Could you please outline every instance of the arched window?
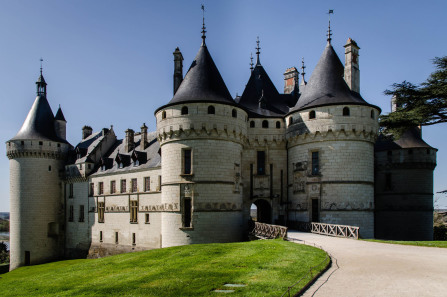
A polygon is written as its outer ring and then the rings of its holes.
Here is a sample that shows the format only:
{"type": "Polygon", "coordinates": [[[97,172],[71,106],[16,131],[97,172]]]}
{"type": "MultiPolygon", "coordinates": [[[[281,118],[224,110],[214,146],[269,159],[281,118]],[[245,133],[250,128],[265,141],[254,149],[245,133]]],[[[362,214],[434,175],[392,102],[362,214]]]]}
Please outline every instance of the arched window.
{"type": "Polygon", "coordinates": [[[250,121],[250,128],[254,128],[255,126],[255,122],[254,121],[250,121]]]}
{"type": "Polygon", "coordinates": [[[291,116],[289,119],[289,126],[293,124],[293,119],[291,116]]]}
{"type": "Polygon", "coordinates": [[[309,119],[315,119],[316,117],[316,112],[313,110],[309,112],[309,119]]]}
{"type": "Polygon", "coordinates": [[[214,106],[209,106],[208,109],[208,114],[215,114],[215,110],[214,106]]]}
{"type": "Polygon", "coordinates": [[[350,109],[348,107],[344,107],[343,110],[343,116],[350,116],[350,109]]]}
{"type": "Polygon", "coordinates": [[[374,114],[374,110],[371,110],[371,117],[373,120],[375,115],[374,114]]]}
{"type": "Polygon", "coordinates": [[[262,128],[268,128],[269,126],[269,124],[267,120],[264,120],[262,123],[262,128]]]}
{"type": "Polygon", "coordinates": [[[233,118],[237,118],[237,112],[234,108],[232,111],[232,116],[233,118]]]}
{"type": "Polygon", "coordinates": [[[162,114],[162,119],[166,119],[166,111],[163,111],[162,114]]]}
{"type": "Polygon", "coordinates": [[[188,108],[189,107],[186,106],[182,107],[181,111],[181,115],[187,115],[188,113],[188,108]]]}
{"type": "Polygon", "coordinates": [[[281,126],[280,121],[277,121],[276,124],[276,128],[279,128],[277,129],[281,128],[281,126]]]}

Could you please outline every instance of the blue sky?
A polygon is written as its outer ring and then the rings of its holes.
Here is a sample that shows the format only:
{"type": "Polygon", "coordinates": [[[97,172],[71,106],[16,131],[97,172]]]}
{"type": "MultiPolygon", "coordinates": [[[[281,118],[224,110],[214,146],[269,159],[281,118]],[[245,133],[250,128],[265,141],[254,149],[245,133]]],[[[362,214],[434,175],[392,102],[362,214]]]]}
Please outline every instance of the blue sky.
{"type": "MultiPolygon", "coordinates": [[[[0,122],[0,139],[4,142],[13,137],[20,128],[35,98],[35,82],[39,73],[39,58],[43,58],[44,75],[48,85],[48,99],[55,113],[60,103],[67,120],[67,139],[74,145],[81,139],[81,126],[90,125],[96,130],[112,125],[120,138],[127,128],[138,129],[144,121],[151,131],[155,130],[154,110],[172,98],[173,52],[178,45],[183,54],[186,71],[199,48],[202,20],[200,4],[204,3],[206,8],[207,44],[213,58],[232,95],[241,94],[249,77],[250,52],[255,52],[257,35],[261,41],[261,62],[279,91],[283,90],[283,71],[290,66],[300,66],[300,60],[304,57],[309,77],[325,46],[328,16],[326,11],[333,9],[332,21],[333,37],[332,43],[340,58],[344,62],[343,47],[348,37],[355,39],[360,47],[361,93],[368,102],[380,106],[385,114],[390,110],[389,97],[383,95],[383,91],[393,83],[405,80],[420,84],[434,70],[430,60],[434,57],[446,55],[445,16],[447,1],[377,1],[269,1],[265,0],[181,1],[106,0],[102,1],[80,0],[73,1],[43,0],[37,1],[24,0],[20,1],[2,1],[0,13],[0,34],[2,41],[0,60],[1,111],[0,122]]],[[[435,171],[435,191],[447,189],[447,153],[445,124],[423,128],[424,140],[438,149],[438,165],[435,171]]],[[[0,205],[0,211],[9,211],[9,165],[4,144],[0,146],[0,205]]],[[[442,195],[438,205],[447,209],[447,199],[442,195]]]]}

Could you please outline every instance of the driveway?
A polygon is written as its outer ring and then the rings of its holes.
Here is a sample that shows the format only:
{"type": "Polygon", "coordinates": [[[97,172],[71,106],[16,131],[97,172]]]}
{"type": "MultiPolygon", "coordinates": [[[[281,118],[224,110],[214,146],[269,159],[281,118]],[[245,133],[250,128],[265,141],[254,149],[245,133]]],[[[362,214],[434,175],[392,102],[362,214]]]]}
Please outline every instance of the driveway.
{"type": "Polygon", "coordinates": [[[313,296],[317,297],[326,296],[407,296],[447,296],[447,249],[377,243],[351,239],[332,237],[289,230],[288,237],[301,240],[307,243],[315,243],[331,254],[333,261],[332,267],[326,272],[307,290],[303,296],[313,296]]]}

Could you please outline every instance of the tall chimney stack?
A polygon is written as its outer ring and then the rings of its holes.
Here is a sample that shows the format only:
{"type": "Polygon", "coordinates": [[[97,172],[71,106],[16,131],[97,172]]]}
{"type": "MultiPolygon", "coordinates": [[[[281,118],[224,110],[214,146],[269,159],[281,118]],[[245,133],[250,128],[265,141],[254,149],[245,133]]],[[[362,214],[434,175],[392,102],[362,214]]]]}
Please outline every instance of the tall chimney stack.
{"type": "Polygon", "coordinates": [[[174,96],[177,91],[183,79],[183,57],[178,47],[177,47],[173,53],[174,57],[174,96]]]}
{"type": "Polygon", "coordinates": [[[82,129],[82,139],[85,139],[92,134],[92,127],[85,125],[82,129]]]}
{"type": "Polygon", "coordinates": [[[286,69],[286,71],[284,73],[284,82],[285,80],[284,89],[284,94],[290,94],[298,85],[298,79],[299,73],[295,67],[293,67],[286,69]]]}
{"type": "Polygon", "coordinates": [[[360,93],[360,81],[359,58],[359,48],[356,42],[350,38],[347,41],[346,45],[344,45],[345,49],[345,61],[344,78],[347,84],[351,90],[355,92],[360,93]]]}
{"type": "Polygon", "coordinates": [[[125,152],[129,152],[133,150],[135,146],[134,141],[134,131],[131,129],[127,129],[125,132],[125,152]]]}
{"type": "Polygon", "coordinates": [[[141,128],[141,135],[140,146],[140,150],[142,151],[146,148],[147,144],[147,131],[148,127],[147,127],[144,122],[141,128]]]}

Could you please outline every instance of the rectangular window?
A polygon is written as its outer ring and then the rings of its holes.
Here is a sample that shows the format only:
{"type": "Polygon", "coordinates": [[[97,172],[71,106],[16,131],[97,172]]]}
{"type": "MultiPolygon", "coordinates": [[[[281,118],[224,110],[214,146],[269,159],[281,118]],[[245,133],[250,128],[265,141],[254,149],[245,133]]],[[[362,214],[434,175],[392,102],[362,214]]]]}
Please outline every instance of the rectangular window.
{"type": "Polygon", "coordinates": [[[69,208],[69,216],[68,220],[69,222],[73,222],[74,220],[74,210],[73,205],[70,205],[69,208]]]}
{"type": "Polygon", "coordinates": [[[149,192],[150,190],[150,177],[145,177],[144,180],[144,188],[146,192],[149,192]]]}
{"type": "Polygon", "coordinates": [[[131,223],[135,223],[137,222],[138,206],[138,201],[131,201],[130,214],[130,221],[131,223]]]}
{"type": "Polygon", "coordinates": [[[121,193],[125,193],[126,191],[126,181],[124,178],[122,181],[121,179],[121,184],[120,191],[121,193]]]}
{"type": "Polygon", "coordinates": [[[118,232],[115,232],[115,243],[118,244],[119,242],[118,232]]]}
{"type": "Polygon", "coordinates": [[[112,194],[116,193],[116,183],[114,180],[110,182],[110,193],[112,194]]]}
{"type": "Polygon", "coordinates": [[[136,234],[134,233],[132,233],[132,245],[136,245],[136,234]]]}
{"type": "Polygon", "coordinates": [[[105,202],[98,202],[98,221],[99,223],[103,223],[104,221],[105,202]]]}
{"type": "Polygon", "coordinates": [[[84,205],[80,205],[79,220],[79,222],[84,222],[84,205]]]}
{"type": "Polygon", "coordinates": [[[71,182],[69,185],[69,198],[73,198],[73,191],[74,193],[73,185],[71,182]]]}
{"type": "Polygon", "coordinates": [[[191,174],[191,149],[184,149],[183,152],[183,174],[191,174]]]}
{"type": "Polygon", "coordinates": [[[158,177],[158,182],[157,191],[161,191],[162,178],[160,174],[158,177]]]}
{"type": "Polygon", "coordinates": [[[133,179],[131,179],[131,191],[133,192],[137,192],[137,179],[135,178],[133,179]]]}
{"type": "Polygon", "coordinates": [[[99,190],[99,193],[97,194],[102,195],[104,193],[104,189],[103,182],[99,182],[98,186],[99,190]]]}
{"type": "Polygon", "coordinates": [[[187,198],[185,198],[184,201],[184,211],[183,216],[184,220],[184,224],[183,226],[187,228],[192,226],[191,225],[192,211],[191,199],[187,198]]]}
{"type": "Polygon", "coordinates": [[[257,174],[260,175],[265,175],[265,152],[263,151],[257,151],[257,174]]]}
{"type": "Polygon", "coordinates": [[[103,242],[103,233],[104,232],[100,231],[99,236],[99,241],[102,242],[103,242]]]}
{"type": "Polygon", "coordinates": [[[312,152],[312,175],[318,175],[319,173],[319,152],[312,152]]]}
{"type": "Polygon", "coordinates": [[[145,216],[145,223],[148,224],[150,223],[150,218],[149,213],[146,213],[145,216]]]}
{"type": "Polygon", "coordinates": [[[94,194],[94,185],[95,184],[91,183],[89,185],[89,196],[93,196],[94,194]]]}

